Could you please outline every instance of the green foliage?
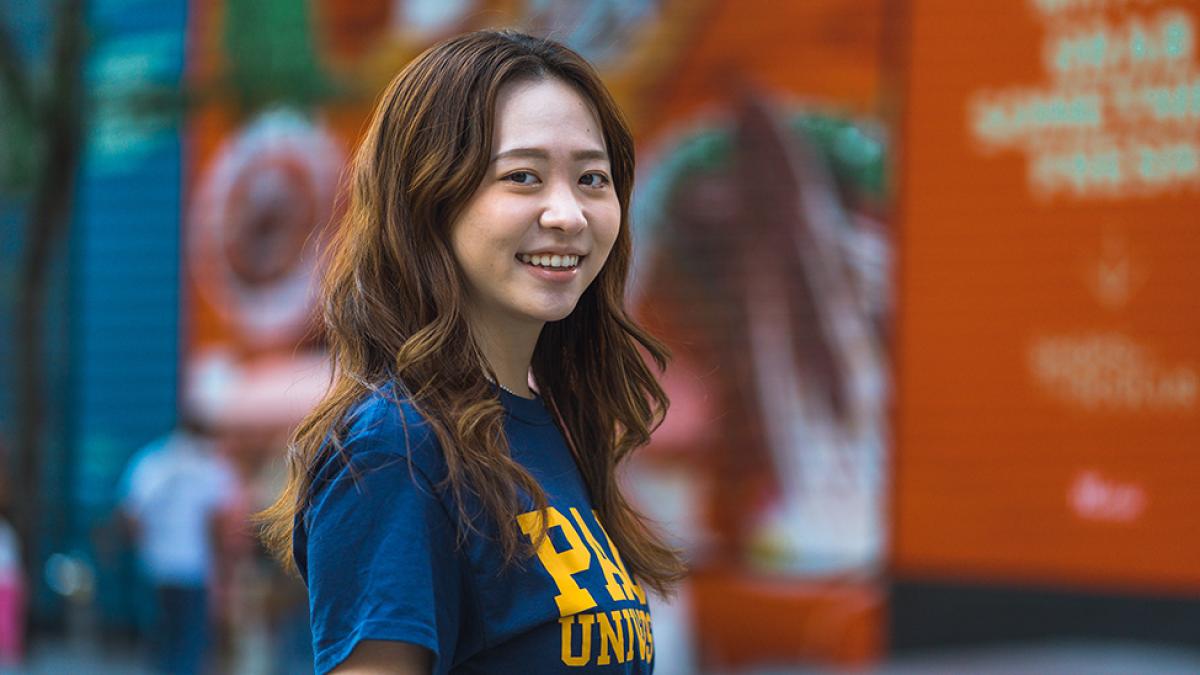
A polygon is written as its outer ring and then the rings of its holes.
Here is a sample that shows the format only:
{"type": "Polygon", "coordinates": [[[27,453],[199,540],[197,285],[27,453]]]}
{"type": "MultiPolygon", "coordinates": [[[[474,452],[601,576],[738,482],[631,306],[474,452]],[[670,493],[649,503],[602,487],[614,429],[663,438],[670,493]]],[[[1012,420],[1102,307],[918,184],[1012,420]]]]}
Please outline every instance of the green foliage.
{"type": "Polygon", "coordinates": [[[256,110],[280,104],[309,105],[329,97],[334,89],[321,67],[314,49],[310,16],[310,3],[291,0],[227,0],[224,39],[229,71],[229,81],[244,110],[256,110]]]}
{"type": "Polygon", "coordinates": [[[887,188],[886,148],[882,140],[865,127],[856,122],[832,115],[817,113],[801,113],[793,116],[789,122],[793,132],[806,135],[817,147],[829,162],[835,176],[841,185],[850,187],[864,195],[877,199],[885,197],[887,188]]]}

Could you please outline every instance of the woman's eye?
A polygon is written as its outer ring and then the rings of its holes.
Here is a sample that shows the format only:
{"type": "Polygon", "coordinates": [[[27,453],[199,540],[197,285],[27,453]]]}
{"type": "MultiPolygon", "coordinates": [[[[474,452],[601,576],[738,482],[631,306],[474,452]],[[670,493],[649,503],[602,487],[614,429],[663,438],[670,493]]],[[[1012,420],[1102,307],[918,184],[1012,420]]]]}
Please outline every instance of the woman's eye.
{"type": "Polygon", "coordinates": [[[587,186],[597,188],[607,186],[609,183],[609,179],[603,173],[588,173],[581,178],[581,182],[587,186]]]}
{"type": "Polygon", "coordinates": [[[533,173],[525,171],[518,171],[505,176],[505,180],[511,181],[520,185],[532,185],[537,181],[537,177],[533,173]]]}

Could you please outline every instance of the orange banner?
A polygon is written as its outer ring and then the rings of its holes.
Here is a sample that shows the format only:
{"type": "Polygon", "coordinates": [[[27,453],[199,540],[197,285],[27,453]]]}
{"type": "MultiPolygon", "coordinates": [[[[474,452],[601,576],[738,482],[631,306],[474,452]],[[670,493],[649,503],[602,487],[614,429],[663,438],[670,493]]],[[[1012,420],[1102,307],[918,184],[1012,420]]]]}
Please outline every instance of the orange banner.
{"type": "Polygon", "coordinates": [[[902,139],[896,458],[893,563],[899,575],[1176,592],[1200,590],[1200,377],[1200,62],[1197,58],[1200,2],[1047,0],[971,2],[916,0],[911,4],[906,105],[902,139]]]}

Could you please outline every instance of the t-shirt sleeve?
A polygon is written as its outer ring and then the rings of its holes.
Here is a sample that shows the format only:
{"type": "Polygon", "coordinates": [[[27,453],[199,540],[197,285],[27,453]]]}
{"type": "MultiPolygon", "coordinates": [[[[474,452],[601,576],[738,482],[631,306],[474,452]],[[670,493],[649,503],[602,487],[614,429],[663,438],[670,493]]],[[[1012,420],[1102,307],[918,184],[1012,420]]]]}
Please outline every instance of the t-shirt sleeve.
{"type": "Polygon", "coordinates": [[[435,656],[434,673],[446,672],[453,660],[463,595],[461,571],[454,526],[425,473],[405,455],[388,447],[390,439],[369,433],[348,440],[345,448],[347,460],[334,456],[314,478],[311,501],[305,513],[297,559],[309,590],[316,672],[325,673],[347,658],[360,640],[387,640],[413,643],[429,649],[435,656]]]}

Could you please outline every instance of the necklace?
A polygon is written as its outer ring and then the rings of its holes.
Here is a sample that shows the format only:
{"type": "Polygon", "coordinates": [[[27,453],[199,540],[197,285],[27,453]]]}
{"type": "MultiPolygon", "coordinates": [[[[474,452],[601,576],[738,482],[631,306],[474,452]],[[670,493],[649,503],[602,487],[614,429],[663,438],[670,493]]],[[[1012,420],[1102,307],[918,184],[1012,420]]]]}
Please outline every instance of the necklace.
{"type": "MultiPolygon", "coordinates": [[[[519,398],[527,398],[520,395],[510,389],[504,385],[488,377],[488,381],[498,386],[502,389],[510,394],[519,398]]],[[[534,393],[534,398],[538,397],[537,396],[536,392],[531,392],[534,393]]]]}

